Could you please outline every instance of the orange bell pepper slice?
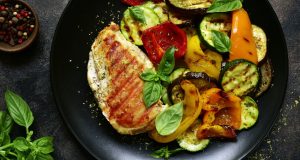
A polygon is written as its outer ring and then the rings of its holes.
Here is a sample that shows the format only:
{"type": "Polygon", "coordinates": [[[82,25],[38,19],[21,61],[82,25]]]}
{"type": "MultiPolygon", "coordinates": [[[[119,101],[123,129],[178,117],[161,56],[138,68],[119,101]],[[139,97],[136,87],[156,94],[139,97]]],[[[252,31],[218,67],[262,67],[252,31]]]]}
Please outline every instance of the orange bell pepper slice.
{"type": "Polygon", "coordinates": [[[230,126],[234,128],[235,129],[239,129],[241,124],[241,105],[240,107],[241,100],[240,98],[236,96],[231,93],[226,93],[221,90],[222,89],[216,88],[212,88],[208,90],[207,90],[203,93],[204,101],[204,103],[203,110],[207,111],[204,115],[203,119],[203,123],[205,124],[226,126],[230,126]]]}
{"type": "Polygon", "coordinates": [[[232,12],[232,20],[231,41],[231,45],[229,57],[229,60],[241,59],[245,59],[252,62],[255,64],[259,63],[258,62],[258,58],[256,48],[256,46],[253,35],[252,30],[251,22],[249,17],[247,13],[244,9],[240,9],[232,12]]]}
{"type": "Polygon", "coordinates": [[[203,110],[210,111],[217,111],[223,108],[228,107],[239,107],[240,109],[240,104],[241,100],[240,98],[231,93],[226,93],[221,90],[222,89],[216,88],[212,88],[207,90],[203,92],[204,103],[203,110]]]}
{"type": "Polygon", "coordinates": [[[216,138],[227,138],[232,139],[236,138],[236,134],[234,129],[228,126],[214,125],[211,126],[207,124],[202,124],[204,125],[200,125],[197,131],[196,135],[198,139],[216,138]]]}

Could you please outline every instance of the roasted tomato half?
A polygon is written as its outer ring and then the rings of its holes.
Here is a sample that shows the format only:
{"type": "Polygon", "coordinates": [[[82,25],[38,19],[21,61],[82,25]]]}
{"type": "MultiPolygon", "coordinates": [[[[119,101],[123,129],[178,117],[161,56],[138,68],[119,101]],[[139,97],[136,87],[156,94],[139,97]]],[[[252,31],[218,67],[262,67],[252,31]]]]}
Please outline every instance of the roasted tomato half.
{"type": "Polygon", "coordinates": [[[175,58],[177,59],[183,57],[186,51],[187,47],[187,37],[185,32],[177,26],[174,24],[170,22],[166,22],[150,28],[146,30],[142,33],[142,39],[145,50],[146,49],[148,56],[153,63],[158,64],[163,56],[165,52],[169,47],[173,46],[177,48],[177,50],[175,53],[175,58]]]}

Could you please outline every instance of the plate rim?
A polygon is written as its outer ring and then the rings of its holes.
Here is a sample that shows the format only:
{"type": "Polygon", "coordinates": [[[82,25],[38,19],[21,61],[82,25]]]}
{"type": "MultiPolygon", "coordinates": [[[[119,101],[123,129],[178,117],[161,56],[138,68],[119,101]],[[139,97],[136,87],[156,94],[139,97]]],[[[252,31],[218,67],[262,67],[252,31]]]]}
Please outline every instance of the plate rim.
{"type": "MultiPolygon", "coordinates": [[[[251,153],[258,149],[260,145],[263,141],[270,133],[271,130],[273,129],[274,125],[278,120],[280,114],[280,110],[283,106],[284,101],[286,98],[286,94],[289,77],[289,65],[288,52],[286,40],[282,27],[277,15],[272,6],[269,0],[264,0],[266,4],[266,7],[268,7],[272,13],[270,13],[276,16],[276,25],[279,26],[281,31],[278,36],[283,40],[284,44],[284,49],[283,47],[284,53],[282,54],[287,54],[285,55],[283,61],[284,65],[284,71],[286,71],[285,76],[283,76],[283,81],[287,82],[283,85],[284,90],[284,94],[283,92],[280,100],[279,111],[277,111],[273,114],[271,119],[273,119],[263,132],[263,136],[261,136],[257,139],[255,144],[248,149],[247,150],[247,151],[242,154],[241,155],[239,159],[243,159],[244,158],[251,153]]],[[[54,62],[53,64],[54,58],[53,59],[54,55],[55,42],[58,36],[58,31],[62,24],[63,18],[69,9],[71,5],[75,0],[69,0],[69,1],[63,10],[61,14],[58,22],[55,29],[54,35],[51,42],[50,61],[50,81],[52,93],[52,95],[54,99],[55,104],[59,111],[62,118],[63,118],[63,122],[71,132],[72,134],[84,149],[96,159],[100,158],[92,151],[91,150],[83,140],[83,139],[79,138],[78,133],[72,128],[70,120],[67,117],[60,104],[61,104],[60,99],[54,94],[58,92],[54,86],[56,86],[56,82],[54,80],[54,72],[52,68],[54,68],[54,62]]]]}
{"type": "Polygon", "coordinates": [[[55,104],[58,109],[60,113],[60,115],[63,119],[63,123],[67,126],[68,130],[71,131],[72,134],[75,138],[86,151],[90,154],[96,159],[98,159],[98,156],[93,152],[90,149],[83,141],[84,140],[80,139],[76,131],[71,127],[71,123],[66,117],[65,113],[62,108],[63,107],[60,107],[59,103],[61,103],[57,96],[54,94],[57,92],[55,87],[54,76],[54,72],[52,68],[54,67],[53,63],[54,59],[53,57],[54,53],[55,43],[54,43],[58,36],[58,31],[60,27],[62,24],[63,18],[66,13],[68,10],[71,4],[74,0],[69,0],[69,1],[65,7],[64,7],[63,11],[60,16],[59,20],[56,26],[54,33],[54,35],[51,42],[50,61],[50,82],[52,93],[52,95],[54,99],[55,104]]]}

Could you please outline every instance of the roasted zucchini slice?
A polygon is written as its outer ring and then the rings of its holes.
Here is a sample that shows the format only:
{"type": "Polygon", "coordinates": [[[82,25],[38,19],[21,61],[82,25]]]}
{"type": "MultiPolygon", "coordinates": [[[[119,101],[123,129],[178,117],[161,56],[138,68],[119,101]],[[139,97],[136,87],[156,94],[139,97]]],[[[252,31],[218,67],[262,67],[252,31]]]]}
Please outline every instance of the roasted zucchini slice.
{"type": "Polygon", "coordinates": [[[166,88],[163,88],[161,100],[162,100],[163,104],[171,106],[172,104],[169,98],[168,93],[166,88]]]}
{"type": "Polygon", "coordinates": [[[243,59],[238,59],[227,63],[225,67],[223,69],[221,76],[221,85],[224,91],[227,92],[231,92],[240,97],[252,94],[256,89],[260,81],[260,74],[259,70],[257,66],[251,62],[243,59]]]}
{"type": "Polygon", "coordinates": [[[132,16],[128,8],[124,13],[124,16],[121,22],[121,31],[125,38],[130,41],[137,45],[143,45],[141,38],[142,31],[143,31],[160,23],[160,20],[158,16],[154,11],[153,9],[143,6],[135,6],[142,10],[145,18],[145,22],[147,23],[143,23],[135,19],[132,16]]]}
{"type": "Polygon", "coordinates": [[[259,112],[258,107],[256,103],[251,97],[247,96],[243,98],[241,102],[241,125],[239,129],[239,130],[246,129],[247,129],[253,126],[256,122],[258,118],[259,112]]]}
{"type": "Polygon", "coordinates": [[[214,14],[209,14],[204,17],[199,26],[199,30],[201,42],[203,42],[211,49],[215,50],[214,43],[212,39],[212,30],[217,30],[215,31],[223,32],[227,34],[229,34],[231,30],[231,16],[225,13],[212,13],[214,14]]]}
{"type": "Polygon", "coordinates": [[[198,139],[196,136],[196,130],[200,123],[199,121],[196,121],[190,128],[177,138],[177,141],[180,147],[181,147],[188,151],[192,152],[196,152],[202,150],[206,148],[210,141],[209,139],[198,139]]]}
{"type": "Polygon", "coordinates": [[[185,72],[188,72],[189,70],[185,68],[178,68],[174,71],[173,71],[169,77],[170,81],[173,82],[173,81],[181,76],[183,76],[185,72]]]}
{"type": "Polygon", "coordinates": [[[168,15],[168,9],[165,3],[164,2],[156,4],[150,1],[149,1],[142,5],[151,9],[156,13],[160,20],[160,24],[161,23],[165,22],[169,20],[168,15]]]}

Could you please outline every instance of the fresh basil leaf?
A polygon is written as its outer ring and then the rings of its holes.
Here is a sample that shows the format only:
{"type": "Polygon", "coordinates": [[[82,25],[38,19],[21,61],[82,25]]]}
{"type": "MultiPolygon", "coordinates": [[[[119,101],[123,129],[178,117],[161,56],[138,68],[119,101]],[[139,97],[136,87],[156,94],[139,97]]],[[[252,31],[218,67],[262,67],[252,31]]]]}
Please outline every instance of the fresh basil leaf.
{"type": "Polygon", "coordinates": [[[169,76],[160,74],[158,74],[158,76],[160,80],[165,82],[170,83],[170,81],[169,76]]]}
{"type": "Polygon", "coordinates": [[[173,46],[169,48],[168,48],[165,53],[160,62],[158,66],[158,74],[161,75],[168,75],[173,71],[175,64],[175,59],[174,54],[176,50],[177,49],[173,46]]]}
{"type": "Polygon", "coordinates": [[[17,150],[15,151],[17,155],[17,160],[29,160],[27,159],[26,158],[28,153],[24,152],[22,152],[17,150]]]}
{"type": "Polygon", "coordinates": [[[145,81],[159,81],[159,78],[155,71],[154,71],[150,69],[149,70],[145,70],[141,75],[140,73],[140,78],[145,81]]]}
{"type": "Polygon", "coordinates": [[[180,151],[181,151],[185,150],[182,148],[178,148],[171,150],[168,149],[168,146],[164,147],[163,147],[160,149],[155,151],[150,155],[154,158],[160,158],[169,159],[171,156],[172,155],[180,151]]]}
{"type": "Polygon", "coordinates": [[[53,157],[49,154],[38,153],[36,156],[36,160],[53,160],[53,157]]]}
{"type": "Polygon", "coordinates": [[[138,21],[144,24],[146,24],[146,20],[144,15],[144,11],[139,7],[130,7],[129,10],[130,13],[133,18],[138,21]]]}
{"type": "Polygon", "coordinates": [[[212,4],[208,9],[207,12],[210,13],[223,12],[227,12],[235,10],[242,8],[242,4],[241,0],[214,0],[212,4]]]}
{"type": "Polygon", "coordinates": [[[160,82],[150,81],[151,82],[146,82],[144,83],[143,94],[143,99],[146,106],[146,107],[150,107],[151,106],[159,100],[161,95],[162,90],[162,86],[161,86],[160,82]]]}
{"type": "Polygon", "coordinates": [[[30,149],[31,148],[31,144],[23,137],[17,137],[13,142],[14,148],[18,150],[24,152],[22,151],[26,151],[30,149]]]}
{"type": "Polygon", "coordinates": [[[0,135],[0,146],[4,146],[2,144],[5,138],[5,132],[1,132],[0,135]]]}
{"type": "Polygon", "coordinates": [[[0,150],[0,160],[2,160],[1,156],[2,157],[6,157],[6,151],[4,151],[0,150]]]}
{"type": "Polygon", "coordinates": [[[8,133],[4,133],[4,138],[2,144],[2,146],[6,145],[10,143],[11,143],[11,141],[10,137],[8,133]]]}
{"type": "Polygon", "coordinates": [[[215,49],[220,52],[229,52],[231,44],[230,42],[230,38],[225,33],[214,30],[212,30],[212,38],[215,49]]]}
{"type": "Polygon", "coordinates": [[[156,129],[159,134],[163,136],[169,135],[176,131],[176,130],[179,126],[182,119],[183,113],[183,104],[184,103],[180,102],[168,108],[162,112],[156,117],[155,122],[156,129]]]}
{"type": "Polygon", "coordinates": [[[26,127],[27,130],[31,125],[33,122],[34,118],[32,113],[28,105],[20,96],[16,94],[11,91],[7,90],[5,93],[5,99],[7,106],[8,110],[10,114],[13,119],[18,125],[26,127]]]}
{"type": "Polygon", "coordinates": [[[42,137],[42,138],[35,140],[33,143],[36,149],[40,152],[44,154],[48,154],[54,151],[53,144],[53,137],[42,137]]]}
{"type": "Polygon", "coordinates": [[[11,130],[13,123],[13,121],[11,117],[6,112],[0,111],[0,132],[4,132],[9,134],[11,130]]]}
{"type": "Polygon", "coordinates": [[[36,158],[38,153],[36,150],[33,150],[33,152],[32,150],[26,158],[26,160],[39,160],[36,158]]]}
{"type": "Polygon", "coordinates": [[[1,132],[0,135],[0,146],[2,146],[6,145],[10,143],[10,137],[8,133],[6,132],[1,132]]]}

